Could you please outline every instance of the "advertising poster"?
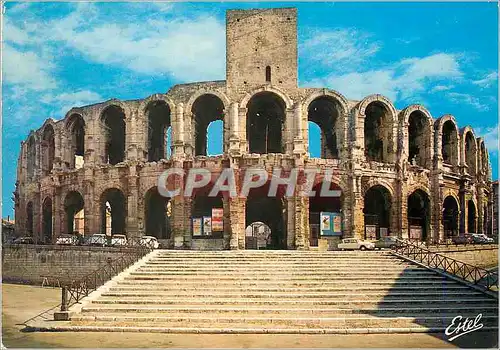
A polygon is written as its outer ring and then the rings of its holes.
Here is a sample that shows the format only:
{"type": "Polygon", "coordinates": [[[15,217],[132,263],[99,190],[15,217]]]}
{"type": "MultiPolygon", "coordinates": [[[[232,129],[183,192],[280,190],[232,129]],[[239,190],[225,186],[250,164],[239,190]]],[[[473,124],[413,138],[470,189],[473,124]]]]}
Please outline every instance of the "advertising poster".
{"type": "Polygon", "coordinates": [[[333,232],[336,233],[341,233],[342,229],[341,215],[336,215],[334,216],[333,217],[333,232]]]}
{"type": "Polygon", "coordinates": [[[212,233],[212,221],[211,217],[207,216],[206,216],[204,217],[203,218],[203,234],[206,235],[211,235],[212,233]]]}
{"type": "Polygon", "coordinates": [[[376,234],[377,226],[375,225],[365,225],[365,231],[366,239],[369,240],[375,240],[376,238],[376,234]]]}
{"type": "Polygon", "coordinates": [[[192,222],[193,236],[201,236],[202,234],[202,219],[200,218],[192,218],[192,222]]]}
{"type": "Polygon", "coordinates": [[[213,208],[212,211],[212,223],[211,221],[212,226],[211,227],[213,232],[219,232],[223,231],[223,209],[221,208],[213,208]]]}
{"type": "Polygon", "coordinates": [[[382,227],[380,227],[380,237],[384,237],[388,236],[388,228],[382,227]]]}
{"type": "Polygon", "coordinates": [[[322,213],[324,212],[320,213],[321,230],[324,231],[329,231],[330,229],[330,217],[329,213],[322,213]]]}

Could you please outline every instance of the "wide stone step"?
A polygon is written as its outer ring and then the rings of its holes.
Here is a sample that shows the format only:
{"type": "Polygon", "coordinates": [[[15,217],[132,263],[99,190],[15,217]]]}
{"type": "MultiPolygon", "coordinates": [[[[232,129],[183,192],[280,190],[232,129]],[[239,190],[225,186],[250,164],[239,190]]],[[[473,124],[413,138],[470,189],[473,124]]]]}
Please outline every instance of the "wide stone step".
{"type": "Polygon", "coordinates": [[[220,281],[227,281],[240,282],[247,281],[262,282],[266,281],[285,282],[316,282],[328,280],[329,282],[344,283],[348,283],[351,281],[363,281],[366,283],[373,281],[397,281],[401,282],[410,281],[440,281],[445,279],[444,277],[435,275],[424,275],[420,276],[408,275],[392,275],[384,274],[380,275],[372,274],[350,276],[335,275],[327,277],[311,275],[307,276],[301,275],[271,275],[267,276],[259,275],[254,276],[224,275],[201,275],[197,274],[187,275],[164,275],[136,273],[132,273],[124,278],[130,280],[155,280],[178,281],[212,281],[216,283],[220,281]]]}
{"type": "MultiPolygon", "coordinates": [[[[273,270],[300,273],[325,273],[346,272],[350,273],[361,272],[390,272],[394,273],[409,272],[421,272],[430,271],[426,269],[418,267],[402,267],[396,266],[378,267],[369,266],[365,267],[353,266],[340,267],[338,266],[330,267],[312,268],[308,266],[296,267],[282,266],[284,267],[273,267],[273,270]]],[[[146,272],[210,272],[214,273],[229,272],[237,272],[235,273],[246,272],[269,273],[270,271],[269,267],[235,266],[215,266],[211,267],[201,266],[185,267],[179,266],[157,267],[148,265],[138,269],[137,271],[146,272]]]]}
{"type": "Polygon", "coordinates": [[[310,306],[334,306],[353,307],[390,305],[404,308],[408,306],[427,305],[441,305],[444,303],[448,305],[460,305],[469,303],[473,304],[480,303],[493,304],[494,302],[488,298],[471,297],[455,298],[422,298],[418,297],[410,298],[383,298],[361,299],[329,298],[288,299],[258,298],[227,298],[223,299],[211,298],[203,298],[197,299],[181,297],[159,298],[150,298],[122,297],[118,299],[111,297],[102,297],[91,302],[96,305],[101,304],[166,305],[205,305],[209,306],[220,305],[236,306],[247,305],[259,305],[299,307],[310,306]]]}
{"type": "Polygon", "coordinates": [[[414,317],[421,317],[430,315],[439,316],[455,316],[465,314],[476,315],[480,313],[484,315],[498,315],[498,306],[490,304],[442,305],[412,306],[397,307],[384,305],[378,306],[367,306],[355,308],[339,307],[327,307],[323,306],[319,307],[299,307],[291,308],[288,306],[280,306],[274,305],[265,307],[256,305],[252,306],[234,306],[220,305],[210,306],[206,305],[202,306],[198,305],[159,305],[155,306],[147,305],[123,305],[105,304],[99,305],[93,304],[82,308],[82,314],[111,314],[120,315],[132,313],[147,314],[182,315],[199,315],[203,314],[216,315],[220,314],[233,315],[250,315],[254,316],[263,315],[269,316],[274,315],[286,315],[290,317],[306,316],[309,317],[337,317],[340,315],[369,315],[381,317],[395,317],[399,316],[414,317]]]}
{"type": "Polygon", "coordinates": [[[377,285],[369,286],[362,284],[355,287],[349,286],[324,287],[320,286],[303,287],[301,286],[288,287],[270,286],[264,285],[260,287],[242,285],[237,288],[231,285],[225,286],[213,286],[209,287],[196,284],[180,285],[164,284],[160,285],[154,284],[143,284],[137,285],[136,283],[129,285],[124,285],[121,283],[116,287],[112,287],[108,290],[116,292],[120,291],[129,292],[135,291],[158,292],[168,291],[174,293],[190,291],[196,291],[209,293],[214,292],[223,292],[227,293],[236,292],[287,292],[306,293],[311,292],[350,293],[369,292],[374,291],[382,293],[408,292],[433,291],[442,293],[455,292],[466,293],[471,292],[476,293],[466,286],[454,285],[431,284],[427,286],[422,286],[418,284],[411,286],[389,286],[391,287],[377,285]]]}
{"type": "MultiPolygon", "coordinates": [[[[419,318],[403,317],[399,318],[395,317],[383,318],[377,317],[343,318],[282,318],[246,317],[237,318],[211,317],[145,317],[143,318],[135,316],[131,317],[121,317],[111,318],[99,318],[87,320],[84,319],[72,321],[72,325],[88,325],[101,326],[105,325],[126,326],[141,326],[166,327],[170,328],[177,327],[214,327],[226,329],[231,328],[253,328],[257,327],[266,329],[283,328],[295,328],[299,327],[314,328],[359,328],[366,327],[370,328],[383,327],[393,327],[397,328],[422,326],[429,327],[447,327],[453,319],[453,317],[427,317],[419,318]]],[[[481,319],[481,323],[485,326],[493,327],[498,325],[498,317],[485,316],[481,319]]]]}
{"type": "Polygon", "coordinates": [[[169,298],[176,297],[183,298],[187,297],[198,298],[227,298],[231,299],[236,298],[270,298],[293,299],[310,299],[333,298],[342,298],[347,300],[358,299],[376,299],[384,298],[388,299],[417,297],[422,298],[439,298],[442,300],[451,298],[455,298],[483,296],[483,293],[471,291],[466,293],[462,291],[457,292],[443,291],[410,291],[405,292],[369,291],[362,293],[330,292],[289,292],[243,291],[233,293],[225,292],[219,292],[211,290],[201,291],[194,291],[190,290],[182,291],[177,290],[168,292],[150,291],[111,291],[103,293],[102,296],[107,297],[114,297],[118,299],[136,297],[165,297],[169,298]]]}

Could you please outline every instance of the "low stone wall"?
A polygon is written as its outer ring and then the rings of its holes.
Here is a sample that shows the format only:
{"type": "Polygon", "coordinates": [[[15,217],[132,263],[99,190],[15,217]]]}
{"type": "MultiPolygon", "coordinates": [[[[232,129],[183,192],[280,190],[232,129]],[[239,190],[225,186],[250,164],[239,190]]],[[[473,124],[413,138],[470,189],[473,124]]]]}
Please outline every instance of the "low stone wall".
{"type": "Polygon", "coordinates": [[[431,251],[445,255],[454,259],[468,263],[479,267],[488,268],[498,266],[498,245],[494,244],[486,244],[484,245],[466,245],[434,246],[428,247],[431,251]]]}
{"type": "Polygon", "coordinates": [[[40,285],[44,282],[53,285],[57,285],[57,280],[62,287],[62,285],[78,279],[107,263],[108,259],[115,259],[128,251],[124,248],[114,248],[71,246],[8,245],[2,247],[2,277],[3,281],[10,282],[40,285]]]}

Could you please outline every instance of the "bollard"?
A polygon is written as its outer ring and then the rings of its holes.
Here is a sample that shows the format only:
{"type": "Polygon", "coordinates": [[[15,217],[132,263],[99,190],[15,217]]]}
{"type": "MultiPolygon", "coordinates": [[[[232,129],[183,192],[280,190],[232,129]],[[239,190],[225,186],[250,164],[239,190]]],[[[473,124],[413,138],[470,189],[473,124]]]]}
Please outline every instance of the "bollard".
{"type": "Polygon", "coordinates": [[[68,297],[68,293],[67,286],[63,286],[62,289],[62,296],[61,307],[61,311],[67,311],[68,297]]]}

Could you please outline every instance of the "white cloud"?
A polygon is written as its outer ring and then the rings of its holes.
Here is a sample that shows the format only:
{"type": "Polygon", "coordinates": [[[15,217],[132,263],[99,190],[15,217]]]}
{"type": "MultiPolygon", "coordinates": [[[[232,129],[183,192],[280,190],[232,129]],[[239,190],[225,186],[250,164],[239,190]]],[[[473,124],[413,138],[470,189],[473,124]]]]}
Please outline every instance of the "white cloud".
{"type": "Polygon", "coordinates": [[[342,92],[349,98],[356,99],[362,99],[368,95],[377,93],[382,94],[393,100],[406,100],[416,97],[421,93],[431,88],[431,84],[435,82],[446,81],[459,78],[463,75],[460,69],[457,58],[453,55],[441,53],[419,58],[413,58],[405,59],[398,63],[379,70],[371,70],[363,72],[355,72],[339,75],[334,73],[328,76],[324,79],[317,79],[307,83],[312,86],[327,86],[342,92]]]}
{"type": "Polygon", "coordinates": [[[498,122],[495,126],[491,127],[485,127],[475,128],[475,132],[476,136],[480,136],[483,137],[487,150],[491,153],[494,154],[498,153],[499,149],[499,127],[498,122]]]}
{"type": "Polygon", "coordinates": [[[72,107],[77,106],[83,106],[98,102],[102,100],[102,97],[97,93],[92,91],[86,90],[82,90],[76,92],[55,94],[51,93],[42,96],[41,101],[46,104],[53,106],[53,113],[56,113],[60,116],[64,116],[72,107]]]}
{"type": "Polygon", "coordinates": [[[490,109],[489,105],[483,102],[482,102],[480,98],[466,93],[448,92],[447,95],[450,99],[451,100],[457,103],[463,103],[468,104],[475,108],[476,110],[481,111],[487,111],[490,109]]]}
{"type": "Polygon", "coordinates": [[[339,70],[358,65],[376,53],[380,47],[378,43],[368,41],[369,35],[352,29],[343,29],[331,31],[326,31],[314,29],[310,29],[303,43],[299,45],[299,52],[304,53],[303,57],[310,63],[318,64],[339,70]]]}
{"type": "Polygon", "coordinates": [[[483,88],[487,88],[494,84],[498,79],[498,74],[497,72],[493,72],[488,74],[483,78],[478,80],[476,80],[472,81],[472,83],[479,86],[483,88]]]}
{"type": "Polygon", "coordinates": [[[447,91],[452,89],[454,87],[450,85],[435,85],[431,90],[431,92],[447,91]]]}
{"type": "Polygon", "coordinates": [[[6,83],[15,85],[26,90],[38,90],[36,91],[51,89],[56,87],[57,83],[52,74],[53,65],[49,59],[41,57],[39,54],[32,51],[21,51],[4,42],[3,47],[3,77],[6,83]]]}

